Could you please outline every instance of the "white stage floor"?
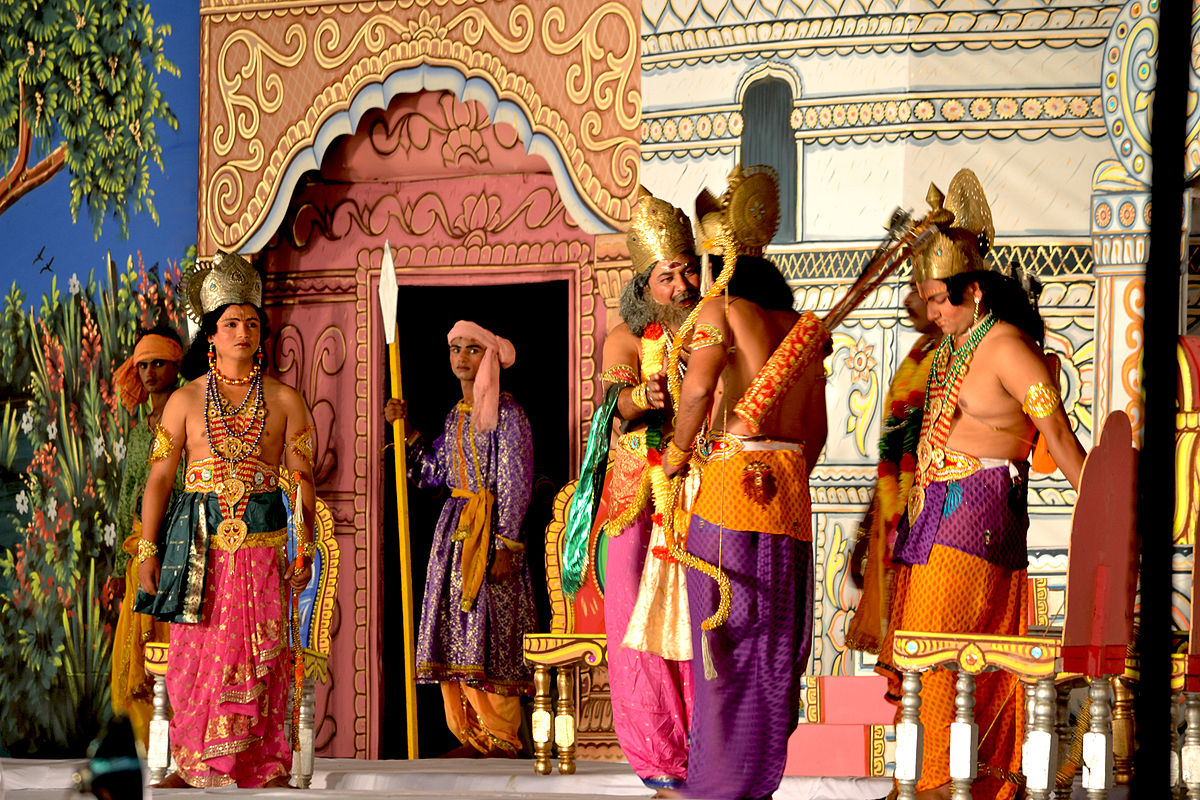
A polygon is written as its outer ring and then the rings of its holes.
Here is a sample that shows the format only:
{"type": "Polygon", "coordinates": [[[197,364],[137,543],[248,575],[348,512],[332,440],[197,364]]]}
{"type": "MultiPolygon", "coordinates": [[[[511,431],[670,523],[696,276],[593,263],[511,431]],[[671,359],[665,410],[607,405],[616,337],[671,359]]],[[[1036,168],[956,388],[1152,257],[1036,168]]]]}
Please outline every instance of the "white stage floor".
{"type": "MultiPolygon", "coordinates": [[[[240,790],[233,788],[203,790],[208,794],[230,794],[250,798],[396,798],[402,800],[434,800],[500,798],[507,800],[587,800],[591,798],[648,797],[653,793],[642,785],[627,765],[595,762],[578,762],[576,775],[534,775],[532,760],[456,760],[440,759],[372,761],[349,759],[316,759],[312,789],[300,796],[293,790],[240,790]]],[[[86,762],[79,760],[0,759],[0,800],[63,800],[72,796],[74,772],[86,762]]],[[[785,777],[774,800],[872,800],[883,797],[891,788],[891,779],[785,777]]],[[[200,790],[148,791],[147,797],[194,797],[200,790]]],[[[1110,800],[1127,800],[1127,787],[1118,787],[1109,793],[1110,800]]],[[[1078,782],[1072,797],[1086,797],[1078,782]]]]}
{"type": "MultiPolygon", "coordinates": [[[[500,798],[507,800],[586,800],[590,798],[649,797],[653,792],[644,787],[627,765],[595,762],[577,762],[577,774],[541,776],[534,774],[532,760],[496,760],[424,759],[413,762],[394,760],[317,759],[311,788],[304,796],[315,798],[401,798],[405,800],[434,800],[500,798]]],[[[0,795],[6,800],[62,800],[73,787],[73,774],[85,761],[0,759],[0,795]]],[[[785,777],[775,800],[871,800],[884,796],[891,787],[890,779],[785,777]]],[[[228,788],[205,790],[212,795],[236,792],[239,797],[270,798],[296,798],[295,790],[239,790],[228,788]]],[[[197,790],[154,790],[154,797],[196,796],[197,790]]]]}

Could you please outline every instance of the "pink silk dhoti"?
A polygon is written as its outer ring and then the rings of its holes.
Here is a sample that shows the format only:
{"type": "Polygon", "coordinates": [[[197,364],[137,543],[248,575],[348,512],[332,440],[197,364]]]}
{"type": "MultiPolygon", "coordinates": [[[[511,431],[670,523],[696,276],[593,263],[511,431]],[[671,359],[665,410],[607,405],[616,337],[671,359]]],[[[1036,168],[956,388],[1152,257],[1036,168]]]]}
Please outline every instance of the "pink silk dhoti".
{"type": "Polygon", "coordinates": [[[202,620],[197,624],[172,624],[167,687],[174,713],[170,728],[172,752],[181,776],[193,787],[225,786],[235,782],[242,787],[260,786],[291,771],[291,751],[284,735],[290,672],[286,586],[283,582],[283,532],[251,535],[235,553],[213,547],[209,550],[202,620]]]}

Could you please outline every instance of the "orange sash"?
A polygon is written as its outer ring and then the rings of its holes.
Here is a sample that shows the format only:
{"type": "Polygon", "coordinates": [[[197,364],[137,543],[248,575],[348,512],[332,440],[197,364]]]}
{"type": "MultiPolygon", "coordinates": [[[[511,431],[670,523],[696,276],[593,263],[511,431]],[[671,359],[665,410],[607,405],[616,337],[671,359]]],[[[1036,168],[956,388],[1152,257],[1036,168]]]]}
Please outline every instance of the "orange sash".
{"type": "Polygon", "coordinates": [[[814,359],[822,357],[824,344],[830,337],[821,320],[811,312],[805,312],[784,338],[759,371],[734,409],[734,413],[743,420],[752,433],[759,434],[763,421],[773,408],[776,402],[787,393],[814,359]]]}

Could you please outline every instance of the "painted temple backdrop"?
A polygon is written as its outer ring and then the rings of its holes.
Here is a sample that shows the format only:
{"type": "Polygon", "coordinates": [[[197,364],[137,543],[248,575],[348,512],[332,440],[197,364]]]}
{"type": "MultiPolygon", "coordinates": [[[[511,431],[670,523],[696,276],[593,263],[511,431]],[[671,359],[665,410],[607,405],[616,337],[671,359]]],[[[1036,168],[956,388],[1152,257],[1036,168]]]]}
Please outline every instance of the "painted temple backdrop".
{"type": "MultiPolygon", "coordinates": [[[[995,219],[999,262],[1019,261],[1041,277],[1048,344],[1063,361],[1064,403],[1084,445],[1107,412],[1122,408],[1139,427],[1142,293],[1149,218],[1148,98],[1153,90],[1157,0],[611,0],[604,2],[405,0],[328,4],[292,1],[201,0],[198,19],[198,112],[194,124],[195,213],[162,226],[187,228],[201,260],[221,249],[253,253],[264,274],[277,372],[304,393],[318,422],[318,492],[331,509],[340,558],[336,602],[324,622],[332,636],[328,680],[316,690],[319,756],[392,756],[385,729],[400,718],[394,644],[399,635],[388,580],[396,564],[382,408],[388,375],[376,297],[384,242],[391,242],[399,275],[406,396],[428,398],[417,424],[429,430],[452,401],[440,338],[455,318],[470,316],[515,340],[519,354],[510,389],[534,413],[540,492],[526,530],[544,528],[555,489],[574,476],[599,390],[597,360],[630,267],[622,236],[637,183],[689,211],[702,186],[719,191],[735,163],[769,163],[780,173],[784,220],[770,251],[805,308],[826,308],[869,257],[894,206],[923,211],[926,187],[970,166],[982,179],[995,219]]],[[[33,642],[49,665],[102,646],[103,604],[84,564],[111,562],[110,508],[70,506],[72,483],[47,479],[57,463],[110,482],[122,457],[114,441],[94,445],[108,373],[130,352],[138,284],[155,285],[166,314],[174,302],[166,270],[141,278],[135,267],[127,285],[103,275],[40,312],[75,327],[59,338],[85,347],[35,363],[0,433],[0,450],[35,452],[41,460],[8,476],[25,496],[4,514],[11,541],[0,608],[7,664],[17,640],[33,642]],[[10,612],[24,592],[56,592],[68,622],[44,619],[34,633],[10,612]],[[37,537],[53,543],[51,555],[29,556],[37,537]]],[[[869,681],[870,661],[844,647],[847,613],[855,601],[844,554],[873,484],[882,397],[914,334],[901,319],[899,279],[884,287],[836,332],[829,385],[830,438],[813,482],[818,613],[804,720],[856,744],[840,774],[881,774],[889,768],[889,729],[882,721],[830,717],[845,680],[869,681]]],[[[1042,476],[1032,482],[1030,548],[1031,626],[1061,622],[1072,490],[1060,476],[1042,476]]],[[[1181,508],[1173,537],[1177,546],[1175,624],[1187,628],[1194,521],[1200,501],[1187,487],[1195,455],[1181,444],[1181,508]]],[[[39,324],[11,325],[6,311],[0,355],[57,338],[39,324]]],[[[17,692],[0,681],[4,708],[56,686],[50,679],[17,692]]],[[[1200,166],[1196,103],[1191,104],[1189,162],[1192,177],[1200,166]]],[[[49,242],[58,234],[37,226],[13,233],[19,241],[49,242]]]]}

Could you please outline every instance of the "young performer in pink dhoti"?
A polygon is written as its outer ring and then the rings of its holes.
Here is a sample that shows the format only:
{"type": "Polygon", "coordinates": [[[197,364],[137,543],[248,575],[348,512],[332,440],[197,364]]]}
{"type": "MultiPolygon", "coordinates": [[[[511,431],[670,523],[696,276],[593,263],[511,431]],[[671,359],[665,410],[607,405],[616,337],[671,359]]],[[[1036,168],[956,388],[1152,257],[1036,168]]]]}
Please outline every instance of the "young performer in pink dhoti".
{"type": "Polygon", "coordinates": [[[178,769],[159,786],[286,786],[292,754],[284,735],[292,661],[290,656],[288,590],[302,591],[311,575],[312,531],[302,522],[315,519],[312,474],[313,429],[308,409],[299,393],[262,373],[265,318],[261,310],[262,282],[250,264],[240,256],[219,254],[212,265],[188,273],[183,282],[190,313],[202,325],[183,366],[208,359],[207,373],[172,394],[155,431],[143,504],[138,609],[172,622],[167,688],[174,713],[170,728],[171,750],[178,769]],[[279,476],[286,471],[298,494],[297,559],[286,564],[287,521],[279,476]],[[175,470],[186,450],[187,462],[184,493],[164,518],[175,470]]]}
{"type": "Polygon", "coordinates": [[[691,643],[686,624],[686,592],[665,592],[673,568],[651,555],[655,510],[649,489],[648,459],[659,457],[659,449],[669,431],[665,362],[672,335],[699,299],[700,278],[689,220],[682,211],[642,190],[626,237],[636,273],[622,293],[620,307],[623,322],[608,333],[604,347],[605,403],[595,415],[583,474],[573,499],[564,554],[564,588],[572,592],[580,585],[589,533],[599,498],[614,415],[621,421],[608,486],[607,558],[605,568],[604,600],[611,695],[615,729],[623,752],[644,784],[664,792],[678,786],[687,775],[689,722],[691,715],[691,643]],[[659,607],[652,597],[670,597],[682,606],[672,609],[659,607]],[[654,614],[634,614],[638,603],[655,605],[654,614]]]}

